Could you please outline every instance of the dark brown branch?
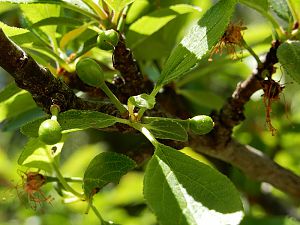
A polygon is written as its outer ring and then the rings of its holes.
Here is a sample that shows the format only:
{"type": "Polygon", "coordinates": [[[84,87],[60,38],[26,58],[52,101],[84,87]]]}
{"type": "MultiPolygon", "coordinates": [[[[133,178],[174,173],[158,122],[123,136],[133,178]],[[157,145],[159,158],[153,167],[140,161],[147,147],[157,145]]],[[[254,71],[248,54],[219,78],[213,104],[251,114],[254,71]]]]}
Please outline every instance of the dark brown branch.
{"type": "Polygon", "coordinates": [[[46,69],[35,62],[31,56],[26,53],[19,47],[7,38],[2,29],[0,27],[0,66],[14,77],[16,83],[19,87],[28,91],[31,93],[33,98],[39,107],[43,108],[48,113],[50,106],[54,103],[60,106],[62,112],[71,109],[87,109],[103,111],[108,113],[112,113],[116,111],[113,105],[108,104],[102,105],[102,104],[85,101],[77,97],[71,89],[63,82],[55,77],[46,69]]]}
{"type": "Polygon", "coordinates": [[[113,64],[114,68],[120,71],[122,77],[118,77],[114,80],[114,84],[117,90],[114,92],[122,103],[127,103],[127,99],[131,96],[150,92],[152,88],[152,83],[146,80],[142,75],[139,70],[137,63],[133,57],[132,53],[126,46],[124,37],[121,35],[119,35],[119,41],[113,52],[113,64]]]}
{"type": "Polygon", "coordinates": [[[271,47],[262,66],[257,69],[257,72],[244,81],[238,84],[233,94],[223,106],[218,114],[212,115],[215,123],[215,128],[211,136],[213,137],[214,141],[217,140],[219,146],[224,146],[231,140],[232,129],[245,119],[244,112],[244,108],[245,104],[249,101],[252,94],[258,90],[262,88],[261,83],[264,78],[264,74],[271,76],[275,71],[274,66],[278,61],[276,54],[277,49],[279,46],[279,42],[274,42],[271,47]]]}

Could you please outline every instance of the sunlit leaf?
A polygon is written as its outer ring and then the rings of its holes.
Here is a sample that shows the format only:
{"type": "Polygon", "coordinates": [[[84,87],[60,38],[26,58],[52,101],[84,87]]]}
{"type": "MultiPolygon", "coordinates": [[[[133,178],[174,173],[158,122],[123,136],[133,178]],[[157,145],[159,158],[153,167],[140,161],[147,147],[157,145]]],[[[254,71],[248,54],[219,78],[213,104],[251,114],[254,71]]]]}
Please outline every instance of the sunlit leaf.
{"type": "Polygon", "coordinates": [[[85,24],[70,31],[63,36],[60,42],[60,44],[59,44],[61,49],[64,49],[66,45],[79,36],[86,30],[87,30],[90,25],[88,22],[87,24],[85,24]]]}
{"type": "Polygon", "coordinates": [[[105,0],[105,1],[110,7],[112,9],[117,12],[121,12],[124,8],[126,6],[130,4],[136,0],[105,0]]]}
{"type": "Polygon", "coordinates": [[[140,44],[147,38],[165,26],[171,21],[177,18],[178,16],[199,11],[199,9],[190,5],[179,4],[181,5],[175,5],[168,8],[162,8],[142,17],[130,26],[128,31],[127,36],[128,43],[131,48],[135,48],[136,46],[140,44]]]}
{"type": "Polygon", "coordinates": [[[295,17],[294,19],[298,21],[299,24],[300,22],[300,1],[298,0],[288,0],[289,3],[293,12],[293,16],[295,17]]]}
{"type": "Polygon", "coordinates": [[[158,88],[168,83],[185,75],[185,73],[195,66],[198,61],[217,43],[223,34],[228,24],[233,13],[236,2],[236,0],[221,0],[205,13],[205,15],[200,19],[198,23],[194,25],[176,48],[174,49],[163,68],[162,73],[156,85],[158,88]]]}
{"type": "Polygon", "coordinates": [[[26,166],[32,168],[36,168],[44,170],[48,172],[52,172],[51,160],[49,157],[49,155],[53,157],[54,158],[58,156],[61,152],[63,146],[63,142],[58,143],[53,146],[49,145],[47,145],[42,142],[37,138],[31,138],[27,143],[22,151],[21,155],[19,156],[18,163],[19,165],[26,166]]]}
{"type": "Polygon", "coordinates": [[[41,41],[33,34],[28,30],[26,29],[14,27],[9,26],[5,24],[0,21],[0,28],[2,28],[5,34],[13,41],[20,46],[22,46],[22,44],[29,43],[36,43],[42,45],[41,41]]]}
{"type": "MultiPolygon", "coordinates": [[[[60,14],[60,9],[59,5],[41,4],[27,5],[29,4],[21,4],[20,7],[25,18],[30,21],[31,25],[32,24],[36,23],[46,18],[51,17],[58,17],[60,14]]],[[[56,39],[56,30],[57,26],[56,25],[52,25],[50,26],[45,26],[40,28],[44,33],[44,34],[48,36],[51,42],[56,42],[55,37],[56,39]]]]}
{"type": "Polygon", "coordinates": [[[86,5],[80,0],[0,0],[0,3],[3,2],[15,3],[20,4],[35,4],[39,3],[48,4],[53,4],[60,5],[64,7],[72,9],[78,11],[92,13],[94,12],[86,5]]]}
{"type": "Polygon", "coordinates": [[[238,192],[228,178],[210,167],[170,147],[162,145],[158,145],[154,155],[147,166],[144,183],[144,195],[150,207],[155,213],[161,225],[167,225],[174,224],[187,225],[209,224],[218,225],[238,225],[243,216],[243,208],[238,192]]]}
{"type": "Polygon", "coordinates": [[[32,96],[26,91],[20,91],[15,94],[6,100],[1,102],[0,105],[0,122],[6,119],[9,119],[19,115],[20,114],[26,111],[36,107],[36,105],[32,98],[32,96]]]}

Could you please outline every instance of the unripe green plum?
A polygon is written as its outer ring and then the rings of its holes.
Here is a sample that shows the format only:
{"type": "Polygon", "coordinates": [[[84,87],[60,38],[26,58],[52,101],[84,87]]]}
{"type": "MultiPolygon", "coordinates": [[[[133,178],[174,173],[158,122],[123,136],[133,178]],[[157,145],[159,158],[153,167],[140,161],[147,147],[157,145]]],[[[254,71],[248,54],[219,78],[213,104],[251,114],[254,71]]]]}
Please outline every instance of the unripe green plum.
{"type": "Polygon", "coordinates": [[[214,123],[211,117],[204,115],[199,115],[194,117],[190,119],[189,120],[189,126],[191,131],[196,134],[201,135],[208,133],[213,129],[214,125],[214,123]]]}
{"type": "Polygon", "coordinates": [[[114,48],[118,43],[119,39],[119,35],[115,30],[111,29],[112,30],[108,30],[99,32],[97,40],[97,44],[100,49],[106,50],[110,50],[114,49],[114,48]]]}
{"type": "Polygon", "coordinates": [[[60,125],[57,120],[50,119],[46,119],[48,120],[43,121],[40,126],[38,131],[39,137],[41,141],[48,145],[52,145],[57,143],[61,140],[62,136],[62,132],[61,134],[62,129],[60,125]]]}
{"type": "Polygon", "coordinates": [[[82,81],[87,84],[94,87],[99,87],[104,81],[104,73],[103,71],[96,61],[90,58],[85,58],[81,60],[76,64],[76,70],[77,74],[82,81]]]}

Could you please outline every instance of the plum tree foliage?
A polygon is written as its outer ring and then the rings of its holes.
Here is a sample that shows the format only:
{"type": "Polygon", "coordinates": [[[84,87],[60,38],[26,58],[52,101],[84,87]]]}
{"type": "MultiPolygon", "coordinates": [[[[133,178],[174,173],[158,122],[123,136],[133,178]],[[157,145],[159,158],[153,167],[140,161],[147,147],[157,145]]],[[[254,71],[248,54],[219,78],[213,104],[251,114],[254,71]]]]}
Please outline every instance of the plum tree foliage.
{"type": "MultiPolygon", "coordinates": [[[[90,223],[113,224],[136,224],[189,225],[204,224],[219,225],[252,224],[298,224],[297,203],[300,197],[299,154],[295,150],[299,136],[299,101],[291,97],[300,95],[297,85],[300,81],[300,35],[299,31],[300,15],[300,5],[297,0],[222,0],[216,1],[184,0],[168,1],[132,0],[0,0],[0,61],[3,88],[0,94],[0,118],[2,133],[16,134],[21,130],[22,136],[18,138],[27,142],[24,147],[20,143],[16,152],[19,168],[24,171],[22,190],[36,209],[47,207],[47,203],[56,207],[43,209],[53,211],[62,207],[71,207],[56,200],[61,199],[65,202],[80,202],[80,216],[90,223]],[[104,199],[112,199],[114,192],[121,200],[111,202],[104,199]],[[256,218],[257,213],[266,217],[256,218]],[[99,143],[106,143],[105,147],[100,147],[99,143]]],[[[67,215],[64,221],[69,224],[67,215]]]]}

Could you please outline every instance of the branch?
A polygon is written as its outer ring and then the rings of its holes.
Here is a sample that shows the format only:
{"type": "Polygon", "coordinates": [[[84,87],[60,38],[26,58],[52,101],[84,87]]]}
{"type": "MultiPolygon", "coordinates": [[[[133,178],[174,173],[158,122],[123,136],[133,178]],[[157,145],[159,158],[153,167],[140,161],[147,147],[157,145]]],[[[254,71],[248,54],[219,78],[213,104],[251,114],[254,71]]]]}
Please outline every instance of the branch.
{"type": "Polygon", "coordinates": [[[131,96],[137,95],[143,93],[150,93],[153,87],[153,84],[145,78],[143,77],[133,56],[131,51],[126,46],[125,42],[125,38],[120,33],[119,37],[119,41],[113,52],[113,64],[114,68],[120,71],[122,77],[117,77],[114,81],[114,86],[117,88],[114,92],[120,101],[127,104],[127,99],[131,96]]]}
{"type": "Polygon", "coordinates": [[[278,62],[276,55],[276,51],[279,46],[280,42],[274,42],[267,55],[264,63],[261,68],[258,68],[257,72],[238,85],[232,96],[222,108],[218,114],[213,115],[216,126],[212,132],[204,136],[191,136],[190,141],[190,145],[196,151],[225,161],[242,170],[248,176],[256,180],[269,183],[275,187],[283,191],[299,198],[300,198],[300,177],[279,165],[260,151],[252,147],[243,145],[239,143],[231,137],[233,127],[237,125],[245,119],[244,112],[244,106],[249,101],[252,94],[261,88],[261,83],[263,80],[263,75],[266,71],[269,76],[275,73],[274,64],[278,62]]]}
{"type": "Polygon", "coordinates": [[[222,149],[218,149],[214,146],[210,146],[207,142],[207,138],[192,137],[190,141],[192,148],[196,151],[227,162],[240,169],[248,176],[258,181],[266,182],[283,191],[299,198],[300,198],[300,177],[288,170],[282,167],[265,155],[260,151],[250,146],[246,146],[241,144],[234,140],[232,140],[222,149]]]}
{"type": "Polygon", "coordinates": [[[225,146],[231,140],[231,136],[233,128],[242,122],[245,118],[244,114],[244,110],[245,104],[249,101],[252,94],[258,90],[262,88],[262,82],[264,79],[264,74],[271,76],[275,72],[274,63],[275,65],[278,61],[276,54],[277,48],[279,47],[280,43],[277,41],[272,44],[272,46],[270,49],[262,66],[258,68],[256,73],[252,74],[249,78],[242,82],[238,84],[233,94],[223,106],[218,114],[212,115],[215,123],[215,128],[212,134],[210,134],[217,143],[218,146],[225,146]]]}
{"type": "Polygon", "coordinates": [[[17,85],[21,88],[30,92],[37,105],[42,108],[48,113],[51,105],[56,104],[60,106],[62,112],[71,109],[87,109],[101,111],[111,114],[116,114],[116,108],[111,104],[102,104],[85,101],[77,97],[71,89],[63,82],[55,77],[45,68],[35,62],[32,57],[15,44],[6,36],[0,27],[0,66],[13,76],[17,85]]]}

